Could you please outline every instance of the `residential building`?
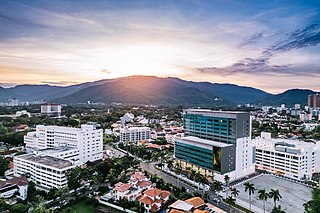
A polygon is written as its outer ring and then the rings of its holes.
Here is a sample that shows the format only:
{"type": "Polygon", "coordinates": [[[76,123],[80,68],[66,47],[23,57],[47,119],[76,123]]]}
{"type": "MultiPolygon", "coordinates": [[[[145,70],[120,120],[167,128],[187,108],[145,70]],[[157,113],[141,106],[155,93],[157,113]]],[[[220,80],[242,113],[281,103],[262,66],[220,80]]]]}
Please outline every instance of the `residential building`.
{"type": "Polygon", "coordinates": [[[151,188],[146,190],[137,198],[138,201],[144,205],[144,207],[147,211],[148,212],[156,212],[160,210],[163,205],[167,202],[171,193],[171,192],[155,188],[151,188]]]}
{"type": "Polygon", "coordinates": [[[320,142],[316,143],[309,142],[305,142],[300,140],[280,139],[279,138],[275,139],[271,138],[271,133],[262,132],[260,137],[255,138],[253,141],[256,147],[256,168],[262,170],[285,176],[291,178],[299,180],[306,179],[310,179],[313,173],[320,172],[320,142]]]}
{"type": "Polygon", "coordinates": [[[131,201],[137,200],[135,199],[140,196],[142,191],[147,189],[151,187],[152,183],[143,173],[139,172],[135,172],[135,173],[131,175],[129,182],[127,183],[118,182],[114,187],[112,190],[112,192],[107,194],[103,195],[103,199],[109,200],[107,199],[113,198],[117,200],[125,198],[131,201]]]}
{"type": "Polygon", "coordinates": [[[58,126],[52,126],[36,125],[36,132],[29,132],[24,138],[27,153],[32,153],[36,150],[51,149],[55,149],[63,147],[68,147],[78,149],[79,157],[78,157],[80,162],[84,163],[88,161],[94,161],[99,160],[103,158],[103,129],[97,129],[95,125],[88,125],[84,124],[79,128],[74,128],[58,126]]]}
{"type": "Polygon", "coordinates": [[[128,113],[127,113],[122,117],[120,118],[122,125],[125,125],[127,123],[133,122],[134,118],[134,114],[128,113]]]}
{"type": "Polygon", "coordinates": [[[17,111],[16,114],[17,117],[24,115],[28,116],[29,118],[31,115],[31,113],[26,111],[27,110],[20,110],[22,111],[17,111]]]}
{"type": "Polygon", "coordinates": [[[52,116],[58,117],[61,116],[61,112],[62,106],[61,104],[55,104],[45,103],[47,104],[42,104],[41,107],[41,115],[52,116]]]}
{"type": "Polygon", "coordinates": [[[127,142],[136,143],[141,140],[145,140],[150,139],[150,128],[148,127],[126,127],[120,129],[120,142],[127,142]]]}
{"type": "Polygon", "coordinates": [[[17,198],[19,198],[23,200],[25,200],[27,197],[28,181],[26,177],[22,176],[23,177],[15,177],[11,179],[5,180],[1,180],[0,183],[0,198],[9,198],[17,194],[17,198]]]}
{"type": "Polygon", "coordinates": [[[318,94],[311,94],[309,95],[308,96],[308,106],[311,107],[316,107],[314,108],[320,107],[320,95],[318,94]]]}
{"type": "Polygon", "coordinates": [[[70,161],[50,156],[44,156],[32,154],[25,154],[23,155],[15,156],[13,160],[14,164],[14,175],[18,177],[22,176],[29,175],[31,180],[38,186],[45,189],[55,188],[59,188],[63,187],[67,185],[66,173],[71,169],[77,166],[70,161]]]}
{"type": "Polygon", "coordinates": [[[213,175],[215,179],[222,181],[225,175],[229,176],[231,180],[238,179],[254,172],[255,170],[255,148],[251,142],[251,121],[249,112],[233,112],[217,111],[198,109],[188,109],[183,112],[185,137],[180,138],[176,138],[175,147],[175,159],[185,168],[190,167],[200,172],[211,180],[213,175]]]}
{"type": "Polygon", "coordinates": [[[312,120],[312,114],[308,114],[302,113],[299,115],[300,121],[302,121],[303,122],[312,120]]]}

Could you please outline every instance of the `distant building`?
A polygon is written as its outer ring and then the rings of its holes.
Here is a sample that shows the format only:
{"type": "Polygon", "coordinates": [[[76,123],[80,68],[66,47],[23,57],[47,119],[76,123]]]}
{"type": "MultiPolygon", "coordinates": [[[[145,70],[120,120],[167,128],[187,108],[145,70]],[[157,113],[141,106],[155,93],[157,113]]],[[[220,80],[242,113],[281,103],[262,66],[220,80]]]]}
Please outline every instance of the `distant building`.
{"type": "Polygon", "coordinates": [[[23,111],[17,111],[16,114],[17,117],[24,115],[27,115],[29,118],[31,115],[31,114],[25,110],[21,110],[23,111]]]}
{"type": "Polygon", "coordinates": [[[129,142],[136,143],[141,140],[145,140],[150,139],[150,128],[148,127],[131,127],[129,128],[125,127],[120,129],[120,142],[129,142]]]}
{"type": "Polygon", "coordinates": [[[19,100],[15,98],[9,100],[9,104],[7,105],[12,106],[19,106],[19,100]]]}
{"type": "Polygon", "coordinates": [[[300,121],[304,122],[307,121],[311,121],[312,119],[312,114],[308,114],[302,113],[299,115],[300,121]]]}
{"type": "Polygon", "coordinates": [[[320,107],[320,95],[318,94],[311,94],[309,95],[308,96],[308,106],[311,107],[320,107]]]}
{"type": "Polygon", "coordinates": [[[253,141],[256,147],[256,168],[280,175],[299,180],[306,179],[310,179],[313,173],[320,172],[320,142],[316,143],[306,142],[298,140],[280,139],[281,138],[273,139],[271,137],[271,133],[267,133],[263,132],[260,137],[255,138],[253,141]]]}
{"type": "Polygon", "coordinates": [[[28,181],[26,177],[22,176],[23,177],[15,177],[11,179],[5,180],[1,180],[0,183],[0,198],[9,198],[13,196],[17,193],[17,198],[24,200],[27,198],[27,195],[28,181]]]}
{"type": "Polygon", "coordinates": [[[238,179],[254,172],[255,170],[255,160],[254,156],[255,148],[251,142],[251,121],[249,112],[234,112],[193,109],[188,109],[183,111],[184,127],[184,133],[186,137],[176,138],[174,155],[175,155],[177,162],[181,164],[183,168],[190,167],[200,172],[211,180],[213,175],[215,179],[222,181],[225,175],[229,176],[231,180],[238,179]]]}
{"type": "Polygon", "coordinates": [[[122,117],[120,118],[122,125],[125,125],[127,123],[133,122],[134,116],[134,114],[128,113],[127,113],[122,117]]]}
{"type": "Polygon", "coordinates": [[[41,107],[41,115],[50,116],[54,116],[58,117],[61,116],[61,112],[62,106],[61,104],[53,104],[45,103],[47,104],[42,104],[41,107]]]}

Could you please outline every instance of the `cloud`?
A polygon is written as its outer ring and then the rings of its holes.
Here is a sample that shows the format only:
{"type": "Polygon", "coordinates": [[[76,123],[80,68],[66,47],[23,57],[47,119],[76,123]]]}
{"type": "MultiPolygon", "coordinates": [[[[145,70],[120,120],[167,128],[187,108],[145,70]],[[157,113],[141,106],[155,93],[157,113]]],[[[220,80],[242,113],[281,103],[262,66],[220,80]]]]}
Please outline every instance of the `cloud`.
{"type": "Polygon", "coordinates": [[[42,81],[41,84],[47,84],[61,86],[65,86],[70,85],[77,84],[80,82],[72,81],[42,81]]]}
{"type": "Polygon", "coordinates": [[[261,31],[260,33],[256,33],[251,36],[242,43],[241,42],[240,47],[243,47],[253,45],[255,44],[263,38],[263,34],[261,31]]]}
{"type": "MultiPolygon", "coordinates": [[[[314,22],[303,28],[295,30],[289,33],[285,34],[285,39],[279,40],[281,41],[276,41],[272,44],[268,46],[264,47],[259,57],[255,58],[245,58],[241,59],[234,63],[228,66],[219,68],[215,67],[201,67],[195,68],[196,71],[221,75],[224,76],[233,75],[239,73],[265,74],[278,73],[283,73],[291,75],[304,74],[308,69],[308,74],[319,74],[320,70],[319,67],[311,70],[311,67],[304,68],[302,67],[295,67],[294,64],[271,64],[270,59],[274,56],[281,53],[288,52],[292,50],[316,46],[320,43],[320,23],[314,22]]],[[[255,34],[251,36],[239,45],[242,47],[253,45],[264,38],[263,33],[261,32],[255,34]]]]}
{"type": "Polygon", "coordinates": [[[102,69],[101,72],[105,74],[111,74],[112,72],[111,71],[106,69],[102,69]]]}

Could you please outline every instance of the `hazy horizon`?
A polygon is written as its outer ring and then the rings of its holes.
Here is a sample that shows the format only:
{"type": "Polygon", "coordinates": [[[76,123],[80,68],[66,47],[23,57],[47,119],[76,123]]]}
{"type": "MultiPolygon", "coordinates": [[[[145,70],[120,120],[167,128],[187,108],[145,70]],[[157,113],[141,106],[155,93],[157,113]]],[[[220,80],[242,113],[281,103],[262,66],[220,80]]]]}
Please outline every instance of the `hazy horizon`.
{"type": "Polygon", "coordinates": [[[76,1],[72,0],[52,1],[33,1],[19,0],[17,1],[1,1],[0,6],[0,27],[2,31],[0,38],[0,84],[6,87],[18,84],[46,84],[63,86],[92,81],[135,75],[149,75],[161,77],[175,77],[192,81],[206,81],[214,83],[228,83],[257,88],[270,93],[279,93],[291,88],[309,89],[320,92],[320,2],[291,0],[283,1],[238,1],[230,0],[208,1],[197,0],[189,1],[113,1],[76,1]]]}

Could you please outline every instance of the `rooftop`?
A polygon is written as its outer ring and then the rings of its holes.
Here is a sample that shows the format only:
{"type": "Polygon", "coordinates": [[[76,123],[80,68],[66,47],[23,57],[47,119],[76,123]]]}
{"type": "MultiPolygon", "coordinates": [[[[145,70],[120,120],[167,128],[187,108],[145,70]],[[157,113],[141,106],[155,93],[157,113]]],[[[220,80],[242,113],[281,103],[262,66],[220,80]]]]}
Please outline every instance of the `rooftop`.
{"type": "Polygon", "coordinates": [[[184,201],[188,203],[191,205],[195,208],[197,208],[201,206],[205,205],[205,204],[204,200],[199,197],[195,197],[191,198],[184,201]]]}
{"type": "Polygon", "coordinates": [[[208,145],[216,147],[226,147],[233,146],[232,144],[228,144],[219,142],[217,142],[210,140],[202,139],[197,137],[191,136],[186,136],[188,137],[176,138],[176,141],[181,142],[186,142],[202,144],[208,145]]]}
{"type": "Polygon", "coordinates": [[[48,155],[57,153],[66,151],[75,150],[73,151],[78,151],[78,149],[73,147],[65,146],[58,146],[60,147],[50,148],[38,150],[38,155],[48,155]]]}
{"type": "Polygon", "coordinates": [[[70,167],[73,165],[70,161],[53,157],[49,156],[41,156],[33,154],[25,154],[23,155],[17,156],[14,158],[18,158],[36,163],[51,167],[59,169],[62,169],[70,167]]]}

